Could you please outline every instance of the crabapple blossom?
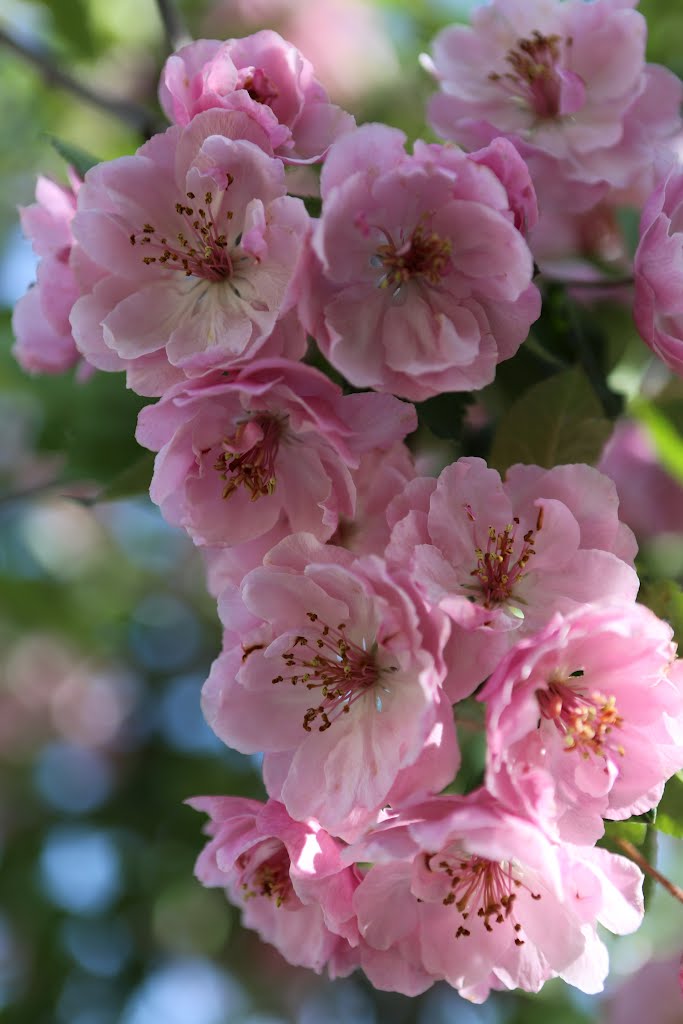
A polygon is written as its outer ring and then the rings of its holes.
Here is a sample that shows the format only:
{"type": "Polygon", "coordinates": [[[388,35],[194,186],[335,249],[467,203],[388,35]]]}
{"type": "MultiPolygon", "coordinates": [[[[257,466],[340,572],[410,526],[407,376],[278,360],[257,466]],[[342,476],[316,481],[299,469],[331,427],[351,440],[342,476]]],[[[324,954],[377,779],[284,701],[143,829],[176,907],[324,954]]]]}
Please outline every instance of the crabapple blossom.
{"type": "MultiPolygon", "coordinates": [[[[284,803],[291,815],[300,820],[314,816],[324,828],[343,838],[356,837],[375,817],[394,785],[400,785],[400,799],[406,799],[406,779],[396,781],[401,770],[415,765],[425,746],[444,746],[451,779],[457,768],[457,752],[452,717],[441,701],[440,683],[445,674],[442,653],[448,627],[445,615],[427,612],[408,579],[388,572],[382,560],[373,555],[357,558],[345,549],[319,543],[308,533],[283,540],[243,581],[240,589],[227,588],[218,604],[225,631],[224,652],[214,664],[202,694],[206,720],[223,741],[243,752],[265,751],[264,774],[269,791],[284,803]]],[[[424,792],[425,761],[409,781],[424,792]]],[[[434,750],[427,759],[440,760],[434,750]]]]}
{"type": "Polygon", "coordinates": [[[355,869],[344,865],[340,858],[342,844],[331,837],[314,821],[300,822],[291,819],[282,805],[275,801],[262,804],[254,800],[236,797],[199,797],[188,801],[190,806],[209,815],[211,819],[206,830],[211,838],[197,860],[195,873],[204,886],[225,888],[231,901],[242,909],[244,925],[257,931],[263,940],[273,944],[291,964],[312,968],[319,973],[326,966],[331,977],[348,975],[358,964],[354,949],[359,940],[352,904],[353,892],[359,882],[355,869]]]}
{"type": "Polygon", "coordinates": [[[332,364],[355,385],[376,388],[419,401],[443,392],[483,387],[493,379],[496,364],[515,353],[540,311],[540,295],[531,281],[534,261],[518,227],[535,218],[535,202],[529,174],[514,148],[503,140],[471,157],[453,148],[415,142],[413,155],[406,155],[402,131],[370,123],[345,136],[331,147],[321,176],[322,216],[315,227],[305,272],[301,276],[300,316],[332,364]]]}
{"type": "Polygon", "coordinates": [[[159,100],[169,120],[182,126],[188,125],[196,114],[214,108],[245,111],[257,120],[266,133],[276,154],[284,160],[296,162],[315,162],[321,160],[336,137],[352,129],[355,122],[351,115],[330,103],[326,92],[315,76],[312,64],[291,44],[274,31],[262,30],[244,38],[224,41],[200,40],[190,43],[169,57],[162,72],[159,89],[159,100]]]}
{"type": "Polygon", "coordinates": [[[658,184],[643,209],[640,225],[640,240],[634,259],[635,292],[634,318],[641,337],[660,359],[675,373],[683,375],[683,169],[679,163],[670,162],[668,167],[660,163],[658,184]]]}
{"type": "Polygon", "coordinates": [[[261,25],[276,26],[314,64],[316,75],[335,99],[344,102],[357,102],[360,97],[397,79],[400,73],[400,66],[394,46],[386,31],[384,13],[370,0],[219,0],[208,9],[204,24],[208,25],[205,32],[218,33],[223,25],[234,26],[236,17],[246,28],[261,25]]]}
{"type": "Polygon", "coordinates": [[[199,376],[215,366],[234,367],[262,355],[301,358],[306,342],[298,322],[285,316],[293,305],[292,285],[309,219],[301,200],[287,196],[283,164],[272,156],[270,142],[258,123],[243,112],[211,110],[198,114],[186,128],[172,127],[143,145],[135,154],[95,166],[86,175],[72,229],[84,251],[109,272],[72,309],[71,322],[78,347],[93,364],[110,370],[112,354],[121,368],[127,368],[129,386],[143,394],[158,395],[177,380],[199,376]]]}
{"type": "Polygon", "coordinates": [[[340,388],[314,368],[282,359],[256,360],[248,368],[230,373],[215,371],[200,379],[172,387],[156,405],[144,407],[138,419],[137,440],[158,453],[150,494],[170,523],[184,527],[196,543],[204,545],[236,545],[267,534],[285,517],[290,532],[305,530],[327,540],[339,526],[340,518],[353,520],[356,494],[349,470],[358,466],[361,455],[378,447],[389,447],[415,428],[415,408],[391,396],[374,394],[342,395],[340,388]]]}
{"type": "Polygon", "coordinates": [[[475,149],[501,134],[517,143],[524,158],[537,152],[552,157],[564,178],[587,183],[600,182],[619,190],[635,186],[651,168],[653,147],[659,142],[668,142],[680,128],[679,110],[683,89],[677,77],[665,68],[645,64],[646,21],[634,8],[638,0],[493,0],[473,12],[470,26],[455,25],[444,29],[434,41],[434,61],[424,60],[439,82],[442,91],[432,98],[429,109],[432,125],[440,135],[475,149]]]}
{"type": "Polygon", "coordinates": [[[683,523],[683,485],[670,474],[661,463],[655,446],[646,427],[634,420],[621,420],[617,424],[598,464],[599,470],[614,480],[619,496],[620,516],[634,532],[639,539],[650,539],[664,533],[678,533],[683,523]]]}
{"type": "Polygon", "coordinates": [[[548,471],[536,466],[517,465],[508,470],[505,481],[480,458],[463,458],[444,469],[437,480],[414,480],[388,511],[393,530],[386,554],[390,564],[409,565],[414,582],[426,599],[446,612],[456,625],[454,676],[446,687],[455,699],[464,697],[491,672],[504,653],[519,639],[544,626],[556,611],[566,612],[599,598],[634,601],[639,582],[632,565],[636,547],[632,532],[617,519],[618,498],[612,481],[587,465],[556,466],[548,471]],[[463,643],[461,667],[458,650],[461,639],[463,643]]]}
{"type": "Polygon", "coordinates": [[[360,949],[361,966],[376,987],[404,990],[406,976],[419,992],[433,980],[444,979],[472,1001],[483,1002],[491,988],[520,988],[536,993],[550,977],[558,976],[589,994],[601,991],[608,966],[607,950],[597,935],[598,922],[620,935],[636,930],[643,916],[642,873],[632,862],[597,848],[591,849],[553,842],[541,827],[501,806],[483,789],[464,797],[436,797],[389,817],[348,850],[345,858],[372,864],[353,895],[362,941],[360,949]]]}
{"type": "Polygon", "coordinates": [[[60,373],[79,363],[81,356],[75,344],[69,322],[69,314],[80,293],[78,281],[70,264],[70,257],[74,242],[71,228],[76,209],[77,194],[83,182],[74,170],[68,169],[69,183],[67,187],[42,176],[37,177],[36,203],[19,210],[24,233],[31,239],[34,251],[40,258],[37,271],[37,282],[15,305],[12,324],[16,340],[13,349],[13,354],[25,371],[41,373],[60,373]]]}
{"type": "Polygon", "coordinates": [[[562,837],[572,842],[593,843],[603,834],[603,818],[621,819],[650,810],[660,801],[665,782],[683,766],[683,677],[670,626],[640,604],[606,606],[585,605],[565,617],[558,615],[539,633],[520,641],[500,662],[479,697],[487,704],[487,788],[504,802],[524,801],[528,787],[535,793],[542,775],[544,785],[554,788],[554,814],[562,837]]]}

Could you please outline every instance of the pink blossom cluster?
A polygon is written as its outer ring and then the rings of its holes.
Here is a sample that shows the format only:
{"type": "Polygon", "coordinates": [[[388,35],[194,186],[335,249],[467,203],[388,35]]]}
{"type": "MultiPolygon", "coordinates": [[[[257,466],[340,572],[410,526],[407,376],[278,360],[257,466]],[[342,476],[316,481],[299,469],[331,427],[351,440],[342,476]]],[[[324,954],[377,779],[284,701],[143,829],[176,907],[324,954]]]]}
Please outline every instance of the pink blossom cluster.
{"type": "MultiPolygon", "coordinates": [[[[202,690],[205,716],[221,740],[245,754],[262,753],[267,802],[214,796],[191,801],[211,819],[196,875],[243,908],[245,922],[293,962],[338,977],[361,967],[376,987],[415,995],[442,979],[476,1002],[495,989],[537,990],[555,976],[590,993],[600,991],[609,966],[598,924],[620,935],[637,929],[643,914],[641,872],[632,862],[596,845],[606,825],[656,807],[666,781],[683,766],[683,677],[669,626],[636,602],[635,539],[620,517],[612,480],[588,465],[513,465],[503,478],[480,458],[462,456],[434,478],[420,475],[405,440],[418,426],[413,401],[486,386],[523,343],[542,306],[534,275],[533,238],[568,189],[583,213],[649,187],[652,145],[678,128],[679,81],[644,62],[644,22],[631,0],[495,0],[475,13],[472,26],[450,28],[436,41],[433,67],[443,89],[430,108],[436,129],[473,149],[416,141],[408,153],[404,133],[378,123],[361,126],[329,101],[308,60],[269,30],[239,40],[194,42],[169,58],[161,76],[160,102],[172,125],[129,156],[94,166],[70,192],[45,183],[25,220],[43,260],[37,285],[16,309],[17,355],[30,368],[57,369],[80,357],[96,369],[125,371],[129,388],[157,400],[140,413],[137,440],[157,454],[150,494],[169,522],[185,530],[203,553],[223,628],[223,647],[202,690]],[[486,765],[480,786],[463,795],[457,730],[474,694],[485,706],[486,765]],[[318,218],[291,189],[291,165],[322,162],[318,218]],[[342,387],[307,360],[307,333],[347,385],[342,387]],[[65,285],[55,297],[52,265],[65,285]]],[[[662,354],[675,350],[680,254],[676,173],[645,207],[636,314],[662,354]]]]}

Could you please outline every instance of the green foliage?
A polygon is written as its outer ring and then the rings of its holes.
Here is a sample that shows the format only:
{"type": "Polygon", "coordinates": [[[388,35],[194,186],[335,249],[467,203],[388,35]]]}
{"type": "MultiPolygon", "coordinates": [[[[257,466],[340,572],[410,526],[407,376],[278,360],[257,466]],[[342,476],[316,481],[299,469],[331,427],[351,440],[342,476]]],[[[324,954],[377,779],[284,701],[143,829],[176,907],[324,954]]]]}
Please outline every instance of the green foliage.
{"type": "Polygon", "coordinates": [[[536,464],[548,468],[558,464],[581,462],[593,464],[598,460],[612,429],[610,421],[603,416],[601,406],[582,370],[578,368],[564,371],[536,384],[518,398],[502,418],[496,431],[490,460],[490,464],[502,473],[517,462],[536,464]]]}
{"type": "Polygon", "coordinates": [[[663,796],[658,806],[655,826],[658,830],[683,839],[683,772],[678,772],[667,782],[663,796]]]}
{"type": "Polygon", "coordinates": [[[668,621],[674,632],[674,638],[678,644],[683,643],[683,590],[679,584],[670,580],[657,580],[642,583],[639,594],[639,601],[648,607],[659,617],[668,621]]]}
{"type": "Polygon", "coordinates": [[[86,152],[77,146],[51,135],[46,136],[53,147],[66,162],[66,163],[74,168],[81,177],[84,177],[87,171],[92,167],[99,163],[99,159],[86,152]]]}
{"type": "Polygon", "coordinates": [[[468,406],[474,401],[473,394],[466,392],[461,393],[443,393],[416,405],[420,424],[425,424],[436,437],[446,440],[458,440],[462,434],[463,425],[468,406]]]}

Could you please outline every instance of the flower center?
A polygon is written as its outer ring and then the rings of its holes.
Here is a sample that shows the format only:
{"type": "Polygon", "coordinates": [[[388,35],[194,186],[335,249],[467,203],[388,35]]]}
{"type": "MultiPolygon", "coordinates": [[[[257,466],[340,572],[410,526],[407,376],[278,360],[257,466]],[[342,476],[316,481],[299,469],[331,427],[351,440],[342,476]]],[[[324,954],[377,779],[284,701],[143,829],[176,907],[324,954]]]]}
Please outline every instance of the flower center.
{"type": "Polygon", "coordinates": [[[571,679],[583,677],[583,670],[578,670],[568,678],[551,681],[546,689],[536,690],[536,696],[542,717],[552,722],[563,737],[566,751],[577,751],[586,759],[592,756],[606,757],[610,754],[624,755],[624,748],[610,735],[614,729],[620,729],[623,725],[623,718],[618,712],[614,696],[606,696],[598,691],[589,692],[582,686],[572,684],[571,679]]]}
{"type": "Polygon", "coordinates": [[[388,241],[377,248],[375,257],[385,270],[385,276],[381,279],[380,288],[390,288],[396,293],[405,283],[416,277],[424,278],[430,285],[437,285],[449,269],[452,246],[450,241],[442,238],[434,232],[427,232],[419,225],[413,232],[408,240],[400,244],[396,244],[389,234],[385,232],[388,241]]]}
{"type": "MultiPolygon", "coordinates": [[[[543,507],[539,507],[535,529],[528,530],[523,536],[519,553],[515,559],[515,550],[518,546],[517,533],[520,521],[518,516],[499,533],[493,526],[489,527],[487,549],[476,548],[477,566],[469,575],[478,580],[479,586],[484,598],[484,606],[488,608],[505,602],[510,598],[514,587],[524,576],[528,561],[535,554],[534,543],[536,534],[541,530],[543,523],[543,507]]],[[[471,522],[476,520],[470,505],[466,505],[465,510],[471,522]]]]}
{"type": "Polygon", "coordinates": [[[236,88],[245,90],[253,101],[272,107],[273,102],[279,97],[279,91],[273,82],[262,69],[251,67],[242,69],[239,74],[236,88]]]}
{"type": "Polygon", "coordinates": [[[459,925],[455,934],[455,938],[468,938],[471,934],[471,929],[475,918],[480,919],[486,932],[492,932],[495,925],[509,924],[515,934],[514,943],[518,946],[524,945],[524,940],[519,936],[523,926],[516,920],[515,912],[516,890],[526,888],[533,900],[540,900],[542,895],[531,892],[514,873],[511,865],[506,862],[494,862],[475,855],[464,855],[458,850],[446,850],[436,854],[425,854],[425,865],[430,872],[443,872],[449,880],[449,891],[442,901],[444,906],[454,906],[461,916],[463,923],[459,925]]]}
{"type": "MultiPolygon", "coordinates": [[[[146,254],[141,258],[144,265],[158,264],[182,271],[188,276],[195,276],[214,282],[230,278],[233,273],[233,260],[228,251],[227,235],[221,231],[212,208],[214,201],[213,193],[205,192],[204,206],[190,206],[182,202],[175,203],[175,211],[180,221],[181,229],[172,237],[162,236],[151,223],[145,223],[141,230],[129,235],[130,245],[143,247],[146,254]]],[[[196,198],[195,193],[189,191],[185,197],[193,202],[196,198]]],[[[234,215],[229,209],[224,216],[228,223],[234,215]]],[[[227,174],[227,188],[232,184],[233,176],[227,174]]],[[[220,195],[215,208],[220,207],[220,195]]]]}
{"type": "MultiPolygon", "coordinates": [[[[376,663],[376,644],[368,651],[365,638],[360,646],[347,639],[347,623],[342,623],[335,627],[325,624],[315,612],[306,612],[312,628],[307,629],[308,635],[297,635],[290,648],[281,655],[288,669],[294,669],[295,673],[273,677],[272,684],[289,682],[293,685],[301,685],[310,691],[317,691],[321,699],[319,704],[306,710],[302,727],[309,733],[313,723],[319,720],[318,731],[325,732],[338,717],[349,712],[353,704],[379,682],[382,673],[376,663]]],[[[382,710],[382,697],[377,693],[375,701],[378,712],[382,710]]]]}
{"type": "Polygon", "coordinates": [[[275,839],[260,844],[255,848],[240,855],[236,863],[241,872],[240,884],[244,901],[260,896],[273,900],[278,908],[287,902],[293,891],[290,875],[290,858],[284,845],[275,839]]]}
{"type": "Polygon", "coordinates": [[[224,481],[223,498],[229,498],[240,485],[250,493],[252,501],[274,493],[276,485],[275,465],[287,418],[265,413],[253,417],[239,424],[234,434],[220,442],[223,449],[214,466],[224,481]]]}
{"type": "MultiPolygon", "coordinates": [[[[562,37],[556,34],[545,36],[535,29],[530,38],[519,39],[516,46],[508,51],[505,59],[512,71],[502,74],[492,72],[489,76],[489,80],[501,83],[511,94],[520,99],[542,119],[551,119],[559,116],[561,103],[561,80],[556,68],[561,58],[561,49],[562,37]]],[[[570,37],[566,41],[566,46],[572,46],[572,41],[570,37]]]]}

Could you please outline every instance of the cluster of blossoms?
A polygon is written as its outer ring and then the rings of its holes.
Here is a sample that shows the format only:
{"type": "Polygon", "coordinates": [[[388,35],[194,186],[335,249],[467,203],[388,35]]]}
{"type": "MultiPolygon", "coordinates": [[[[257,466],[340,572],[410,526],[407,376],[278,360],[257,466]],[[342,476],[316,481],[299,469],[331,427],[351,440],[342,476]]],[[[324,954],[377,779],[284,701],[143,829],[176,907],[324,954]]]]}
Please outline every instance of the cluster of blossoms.
{"type": "MultiPolygon", "coordinates": [[[[96,166],[67,190],[43,181],[23,221],[43,259],[36,286],[16,308],[17,358],[30,369],[53,371],[79,361],[100,370],[125,370],[129,387],[158,401],[141,411],[137,438],[157,454],[151,495],[168,521],[186,530],[205,555],[209,589],[217,598],[225,641],[203,690],[204,715],[220,738],[243,753],[262,753],[267,804],[229,796],[196,798],[191,805],[209,814],[209,841],[196,866],[201,882],[226,889],[250,925],[294,963],[340,976],[360,966],[377,987],[415,995],[442,979],[476,1002],[502,987],[536,990],[556,975],[587,992],[600,991],[608,968],[598,923],[620,934],[636,929],[643,913],[640,871],[632,862],[596,846],[605,824],[656,807],[666,781],[683,766],[683,676],[669,626],[638,603],[634,535],[619,519],[616,487],[588,465],[513,466],[503,479],[480,458],[460,458],[434,478],[421,475],[404,440],[418,425],[413,401],[490,384],[501,361],[513,358],[541,311],[541,294],[532,280],[554,219],[573,225],[610,216],[625,196],[641,205],[654,186],[652,148],[678,132],[681,84],[671,73],[644,63],[645,23],[632,0],[496,0],[476,12],[471,27],[448,28],[437,40],[430,65],[442,88],[431,104],[432,124],[447,142],[407,146],[402,132],[379,124],[361,126],[329,101],[308,60],[272,31],[237,40],[194,42],[169,58],[162,75],[159,100],[172,125],[129,156],[96,166]],[[480,788],[460,796],[457,724],[474,692],[485,705],[486,767],[480,788]],[[296,166],[322,162],[318,218],[293,191],[296,166]],[[353,387],[344,390],[305,360],[307,334],[353,387]]],[[[683,367],[683,275],[678,210],[683,174],[662,157],[663,176],[644,209],[635,312],[644,338],[674,370],[683,367]]]]}

